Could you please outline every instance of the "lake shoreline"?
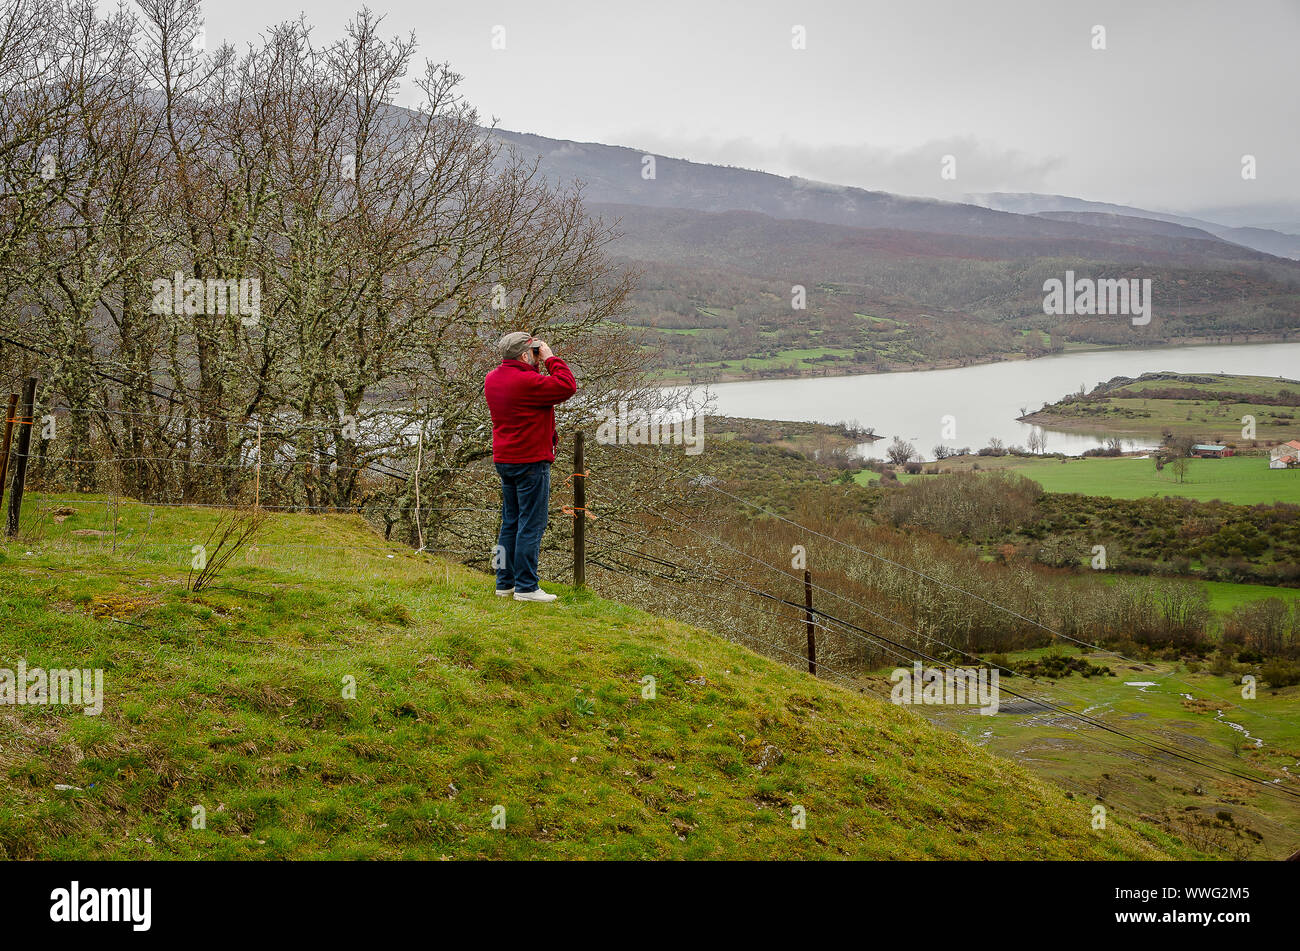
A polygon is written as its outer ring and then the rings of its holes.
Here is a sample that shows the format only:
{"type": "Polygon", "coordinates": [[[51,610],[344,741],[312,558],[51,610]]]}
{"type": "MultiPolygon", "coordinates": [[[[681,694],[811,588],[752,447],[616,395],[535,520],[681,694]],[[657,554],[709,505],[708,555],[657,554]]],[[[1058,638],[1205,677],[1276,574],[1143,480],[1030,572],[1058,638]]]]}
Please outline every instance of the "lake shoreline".
{"type": "Polygon", "coordinates": [[[990,355],[986,358],[973,360],[939,360],[913,364],[889,364],[872,370],[857,366],[849,368],[775,375],[758,372],[727,372],[698,381],[670,378],[652,379],[653,385],[664,388],[681,387],[700,387],[718,384],[744,382],[765,382],[826,379],[859,376],[878,376],[998,365],[1005,363],[1020,363],[1085,354],[1113,352],[1162,352],[1209,346],[1247,346],[1300,341],[1300,333],[1284,332],[1269,334],[1237,334],[1182,338],[1178,343],[1164,343],[1148,347],[1125,345],[1081,345],[1073,349],[1054,350],[1030,357],[1019,351],[990,355]]]}
{"type": "MultiPolygon", "coordinates": [[[[774,420],[833,423],[846,420],[885,439],[862,447],[864,457],[879,457],[895,436],[913,444],[924,458],[935,454],[935,447],[980,449],[996,438],[1005,447],[1026,447],[1048,435],[1047,449],[1073,456],[1105,444],[1107,436],[1137,420],[1105,421],[1105,428],[1086,433],[1057,428],[1045,419],[1030,419],[1030,414],[1048,412],[1066,393],[1089,389],[1118,377],[1135,379],[1149,372],[1251,375],[1290,378],[1300,364],[1300,341],[1278,343],[1084,351],[1038,359],[925,371],[721,383],[695,387],[693,397],[701,401],[707,392],[711,414],[774,420]]],[[[1146,449],[1160,440],[1122,435],[1124,449],[1146,449]]]]}

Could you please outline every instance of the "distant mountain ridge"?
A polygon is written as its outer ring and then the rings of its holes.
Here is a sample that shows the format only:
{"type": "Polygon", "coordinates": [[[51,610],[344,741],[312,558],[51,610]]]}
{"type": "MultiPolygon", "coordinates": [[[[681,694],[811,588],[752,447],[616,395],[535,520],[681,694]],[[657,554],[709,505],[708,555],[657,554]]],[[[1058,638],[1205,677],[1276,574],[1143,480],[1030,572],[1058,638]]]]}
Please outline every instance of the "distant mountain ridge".
{"type": "MultiPolygon", "coordinates": [[[[849,373],[968,363],[1064,351],[1069,346],[1163,346],[1206,341],[1285,340],[1300,329],[1300,239],[1277,232],[1260,235],[1192,218],[1054,196],[982,195],[960,202],[905,196],[663,156],[628,147],[568,141],[503,130],[484,132],[538,164],[539,175],[554,186],[581,182],[585,207],[620,232],[607,251],[639,273],[622,322],[642,335],[665,379],[688,382],[759,377],[849,373]],[[1141,328],[1113,315],[1055,314],[1044,310],[1043,287],[1071,270],[1082,277],[1149,277],[1157,291],[1156,319],[1141,328]]],[[[1289,214],[1283,205],[1267,213],[1289,214]]]]}
{"type": "MultiPolygon", "coordinates": [[[[784,219],[753,211],[703,211],[587,201],[589,211],[620,223],[624,236],[614,248],[631,259],[688,265],[705,257],[726,267],[757,273],[778,273],[790,267],[831,280],[850,280],[861,273],[864,261],[939,259],[989,261],[1029,261],[1053,257],[1123,261],[1128,266],[1176,266],[1227,267],[1234,262],[1273,263],[1272,256],[1225,242],[1206,232],[1168,223],[1129,218],[1119,225],[1113,216],[1061,213],[1059,223],[1078,226],[1058,235],[972,235],[919,229],[853,227],[803,219],[784,219]]],[[[1279,263],[1300,280],[1300,271],[1279,263]]],[[[1057,216],[1030,219],[1053,223],[1057,216]]]]}
{"type": "Polygon", "coordinates": [[[1017,237],[1070,235],[1072,226],[974,205],[911,197],[726,166],[714,165],[661,156],[626,147],[568,141],[497,129],[491,134],[523,153],[540,156],[542,173],[553,182],[584,181],[587,202],[713,212],[754,211],[780,219],[799,219],[857,228],[894,228],[950,234],[1017,237]],[[643,156],[654,155],[654,179],[643,178],[643,156]]]}
{"type": "Polygon", "coordinates": [[[1234,227],[1193,217],[1065,196],[1030,193],[985,193],[964,196],[973,203],[992,209],[1014,213],[1058,218],[1063,213],[1084,213],[1103,214],[1132,219],[1142,219],[1167,222],[1202,231],[1227,241],[1280,257],[1300,260],[1300,235],[1255,227],[1234,227]]]}
{"type": "Polygon", "coordinates": [[[1164,221],[1199,230],[1222,241],[1275,256],[1300,260],[1300,236],[1256,228],[1236,228],[1188,217],[1062,196],[1008,193],[968,194],[965,203],[907,196],[741,168],[694,162],[621,146],[563,140],[495,128],[488,133],[526,155],[538,156],[542,173],[554,183],[582,180],[587,202],[710,212],[751,211],[784,220],[804,220],[857,228],[875,228],[979,237],[1031,238],[1083,238],[1080,228],[1103,227],[1112,232],[1125,229],[1144,234],[1154,233],[1140,219],[1164,221]],[[1052,217],[1061,212],[1099,212],[1131,220],[1106,222],[1052,217]],[[653,157],[653,178],[643,175],[647,155],[653,157]]]}

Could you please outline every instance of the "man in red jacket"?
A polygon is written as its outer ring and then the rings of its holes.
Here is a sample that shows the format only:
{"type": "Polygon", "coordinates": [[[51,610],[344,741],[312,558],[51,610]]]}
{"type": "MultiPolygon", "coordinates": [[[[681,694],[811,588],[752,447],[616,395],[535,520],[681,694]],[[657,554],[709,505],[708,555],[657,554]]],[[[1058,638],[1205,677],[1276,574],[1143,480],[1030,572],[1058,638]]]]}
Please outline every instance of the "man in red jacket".
{"type": "Polygon", "coordinates": [[[503,362],[486,375],[484,390],[493,423],[493,459],[502,483],[502,520],[495,560],[497,596],[513,596],[516,601],[554,602],[556,596],[540,590],[537,571],[541,540],[546,525],[549,500],[550,472],[558,442],[553,407],[574,395],[578,385],[564,361],[554,355],[547,344],[522,331],[507,334],[497,344],[503,362]]]}

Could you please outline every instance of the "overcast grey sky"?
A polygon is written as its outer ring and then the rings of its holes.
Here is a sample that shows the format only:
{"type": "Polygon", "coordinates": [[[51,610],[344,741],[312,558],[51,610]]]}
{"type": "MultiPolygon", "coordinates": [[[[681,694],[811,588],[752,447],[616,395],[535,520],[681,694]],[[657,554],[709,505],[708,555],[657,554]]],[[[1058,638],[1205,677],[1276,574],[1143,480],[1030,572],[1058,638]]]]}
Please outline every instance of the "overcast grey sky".
{"type": "MultiPolygon", "coordinates": [[[[462,90],[485,118],[496,117],[504,128],[561,138],[633,146],[657,153],[904,193],[949,197],[981,191],[1038,191],[1173,210],[1300,199],[1300,0],[825,0],[821,2],[628,0],[370,0],[390,34],[416,32],[422,58],[448,61],[466,77],[462,90]],[[1240,164],[1245,153],[1257,157],[1257,179],[1243,181],[1240,164]],[[956,157],[956,180],[940,179],[944,155],[956,157]],[[806,49],[792,49],[792,27],[806,28],[806,49]],[[1105,27],[1106,50],[1093,50],[1093,27],[1105,27]],[[493,28],[504,27],[505,49],[492,49],[493,28]]],[[[358,0],[210,0],[205,6],[208,42],[250,42],[268,25],[304,13],[322,43],[339,37],[358,0]]]]}

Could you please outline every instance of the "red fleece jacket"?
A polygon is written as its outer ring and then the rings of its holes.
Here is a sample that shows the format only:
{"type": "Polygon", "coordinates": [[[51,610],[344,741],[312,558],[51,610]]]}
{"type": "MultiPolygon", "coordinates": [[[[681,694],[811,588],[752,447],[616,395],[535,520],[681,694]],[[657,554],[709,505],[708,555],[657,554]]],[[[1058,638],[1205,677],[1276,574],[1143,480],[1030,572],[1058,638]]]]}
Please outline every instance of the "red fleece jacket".
{"type": "Polygon", "coordinates": [[[577,386],[574,376],[562,359],[552,356],[546,360],[547,374],[541,373],[523,360],[507,359],[486,375],[484,390],[493,423],[493,460],[500,463],[527,463],[554,460],[558,437],[555,425],[554,405],[565,401],[575,394],[577,386]]]}

